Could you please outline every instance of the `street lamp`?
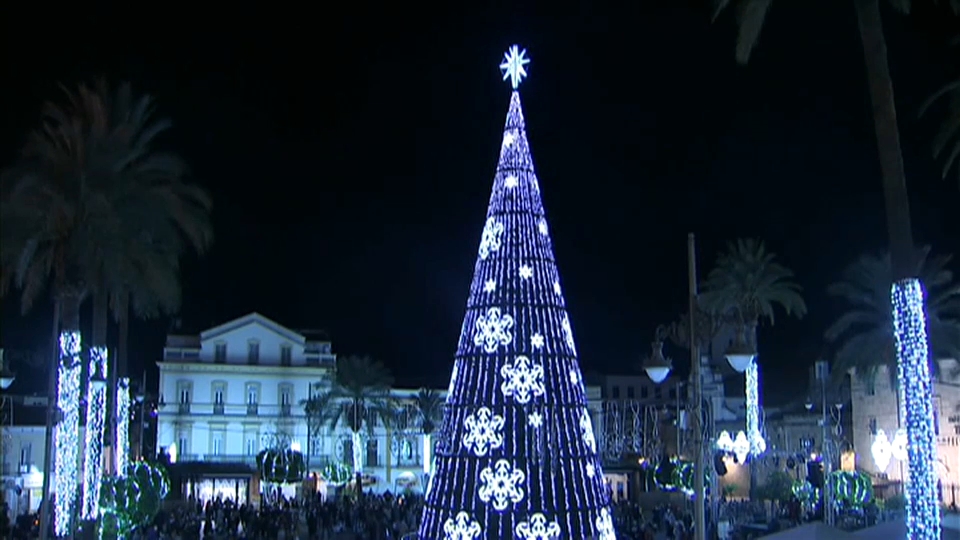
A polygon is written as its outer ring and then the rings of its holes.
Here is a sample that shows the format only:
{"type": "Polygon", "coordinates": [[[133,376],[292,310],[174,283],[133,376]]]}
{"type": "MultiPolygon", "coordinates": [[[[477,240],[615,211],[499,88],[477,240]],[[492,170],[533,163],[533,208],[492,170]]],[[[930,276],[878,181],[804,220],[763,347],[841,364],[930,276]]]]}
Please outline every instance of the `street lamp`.
{"type": "Polygon", "coordinates": [[[662,325],[657,327],[654,340],[651,344],[651,354],[643,363],[643,368],[651,380],[656,384],[660,384],[668,377],[672,367],[671,361],[663,355],[663,343],[666,333],[666,327],[662,325]]]}
{"type": "Polygon", "coordinates": [[[755,358],[756,354],[751,346],[747,342],[744,330],[741,328],[738,332],[734,341],[726,351],[725,356],[731,367],[738,373],[744,373],[755,358]]]}
{"type": "Polygon", "coordinates": [[[16,377],[14,373],[6,369],[5,363],[3,361],[3,352],[0,348],[0,389],[7,390],[12,384],[15,381],[16,377]]]}

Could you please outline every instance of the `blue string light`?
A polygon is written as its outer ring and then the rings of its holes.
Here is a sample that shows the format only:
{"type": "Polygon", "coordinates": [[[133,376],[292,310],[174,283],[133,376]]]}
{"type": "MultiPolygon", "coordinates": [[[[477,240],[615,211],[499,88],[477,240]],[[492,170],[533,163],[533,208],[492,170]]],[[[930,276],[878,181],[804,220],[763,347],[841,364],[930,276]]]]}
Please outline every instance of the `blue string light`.
{"type": "Polygon", "coordinates": [[[908,437],[907,452],[909,479],[905,487],[905,503],[908,537],[912,540],[938,540],[940,536],[940,518],[935,470],[936,448],[929,355],[924,308],[924,292],[918,279],[908,279],[893,284],[891,293],[895,339],[898,357],[898,373],[900,398],[900,413],[906,424],[908,437]]]}
{"type": "Polygon", "coordinates": [[[577,359],[576,351],[527,138],[519,93],[512,92],[498,164],[451,379],[447,405],[419,534],[425,540],[446,540],[572,538],[615,539],[609,501],[577,359]]]}

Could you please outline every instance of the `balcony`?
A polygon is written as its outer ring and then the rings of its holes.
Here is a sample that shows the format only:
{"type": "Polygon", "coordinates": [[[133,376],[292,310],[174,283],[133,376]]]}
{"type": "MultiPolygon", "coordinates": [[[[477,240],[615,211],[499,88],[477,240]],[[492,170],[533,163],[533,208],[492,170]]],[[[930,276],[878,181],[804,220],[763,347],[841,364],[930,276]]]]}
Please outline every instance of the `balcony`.
{"type": "Polygon", "coordinates": [[[246,407],[246,414],[249,416],[254,416],[258,415],[258,404],[254,403],[248,403],[246,407]]]}
{"type": "Polygon", "coordinates": [[[223,454],[219,455],[207,454],[187,454],[179,456],[178,461],[183,462],[195,462],[218,463],[243,463],[249,465],[255,465],[256,459],[256,455],[230,454],[223,454]]]}
{"type": "Polygon", "coordinates": [[[179,403],[178,406],[178,414],[189,414],[191,410],[191,404],[189,403],[179,403]]]}
{"type": "Polygon", "coordinates": [[[224,410],[225,408],[223,403],[221,402],[217,402],[213,404],[213,414],[218,415],[224,415],[224,410]]]}
{"type": "Polygon", "coordinates": [[[281,404],[280,409],[280,416],[288,417],[291,416],[291,405],[288,403],[284,403],[286,404],[281,404]]]}
{"type": "Polygon", "coordinates": [[[215,402],[211,401],[201,402],[194,401],[189,403],[171,403],[160,409],[161,416],[170,417],[177,415],[188,415],[194,417],[202,416],[215,417],[233,417],[256,416],[263,418],[283,418],[296,419],[305,417],[305,413],[302,407],[295,403],[283,404],[265,404],[261,403],[251,404],[243,402],[215,402]]]}

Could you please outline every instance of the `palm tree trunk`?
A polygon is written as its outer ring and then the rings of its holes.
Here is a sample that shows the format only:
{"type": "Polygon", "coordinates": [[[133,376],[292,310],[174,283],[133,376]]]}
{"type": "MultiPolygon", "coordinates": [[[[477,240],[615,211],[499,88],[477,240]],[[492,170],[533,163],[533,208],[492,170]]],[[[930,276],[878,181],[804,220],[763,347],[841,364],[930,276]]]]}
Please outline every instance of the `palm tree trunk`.
{"type": "Polygon", "coordinates": [[[130,450],[129,445],[130,438],[129,431],[129,410],[121,411],[120,403],[122,399],[125,403],[129,403],[130,394],[128,374],[128,349],[130,310],[130,294],[125,292],[120,295],[118,309],[118,343],[116,363],[111,382],[111,392],[114,396],[114,405],[108,410],[112,411],[110,429],[114,442],[114,461],[119,469],[127,462],[130,450]],[[119,396],[122,391],[124,396],[119,396]]]}
{"type": "Polygon", "coordinates": [[[107,337],[109,309],[107,293],[96,291],[93,297],[93,321],[88,366],[88,378],[86,390],[87,399],[83,473],[83,504],[80,512],[84,520],[94,520],[98,517],[100,480],[102,476],[102,459],[104,424],[107,407],[106,399],[107,389],[106,380],[108,361],[107,337]]]}
{"type": "Polygon", "coordinates": [[[55,414],[57,410],[56,402],[53,398],[57,391],[58,370],[53,366],[58,366],[60,362],[59,357],[58,334],[61,317],[61,302],[55,298],[53,319],[50,340],[50,359],[52,360],[48,376],[48,395],[44,449],[44,455],[40,528],[40,540],[46,540],[50,526],[50,508],[51,480],[53,475],[54,429],[57,421],[55,414]]]}
{"type": "Polygon", "coordinates": [[[902,153],[899,138],[894,96],[879,5],[879,0],[856,0],[855,4],[864,53],[868,87],[872,105],[887,217],[893,275],[892,296],[895,340],[897,348],[899,387],[901,391],[900,416],[906,423],[909,438],[914,449],[909,452],[908,467],[910,480],[906,487],[907,536],[914,540],[939,540],[939,503],[936,491],[936,476],[932,464],[936,454],[936,440],[933,427],[933,409],[929,363],[930,353],[924,312],[922,286],[917,278],[917,253],[914,248],[902,153]]]}
{"type": "Polygon", "coordinates": [[[888,63],[887,50],[878,0],[856,0],[857,15],[865,58],[868,88],[871,99],[886,211],[894,281],[915,277],[917,255],[914,248],[910,212],[894,96],[893,86],[888,63]]]}
{"type": "Polygon", "coordinates": [[[72,290],[61,294],[61,323],[59,340],[60,356],[58,367],[57,403],[60,410],[55,436],[55,482],[56,486],[55,531],[56,536],[63,536],[70,533],[75,515],[79,483],[78,459],[79,455],[79,407],[82,394],[81,385],[82,364],[81,360],[82,340],[80,329],[80,309],[83,295],[72,290]]]}

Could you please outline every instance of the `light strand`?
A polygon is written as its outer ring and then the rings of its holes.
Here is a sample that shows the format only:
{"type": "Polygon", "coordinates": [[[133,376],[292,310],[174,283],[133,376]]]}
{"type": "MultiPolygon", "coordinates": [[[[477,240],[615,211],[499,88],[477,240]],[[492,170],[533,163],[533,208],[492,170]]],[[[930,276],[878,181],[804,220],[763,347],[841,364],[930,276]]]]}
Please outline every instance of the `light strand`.
{"type": "Polygon", "coordinates": [[[130,415],[130,379],[126,377],[118,378],[117,385],[117,397],[116,430],[115,438],[116,466],[116,471],[123,471],[129,463],[130,449],[129,427],[130,415]]]}
{"type": "Polygon", "coordinates": [[[746,431],[749,443],[749,452],[751,456],[757,456],[763,453],[766,449],[766,443],[760,430],[759,413],[759,369],[756,360],[751,360],[745,372],[746,382],[746,431]]]}
{"type": "Polygon", "coordinates": [[[96,519],[99,515],[99,499],[102,471],[103,436],[106,410],[106,383],[108,360],[108,351],[106,347],[90,347],[88,391],[85,431],[85,453],[83,475],[83,499],[81,515],[84,519],[96,519]]]}
{"type": "Polygon", "coordinates": [[[932,388],[929,361],[929,350],[924,309],[924,291],[918,279],[908,279],[893,284],[891,294],[895,341],[898,358],[898,373],[900,400],[900,414],[906,425],[908,437],[907,452],[909,476],[904,493],[908,537],[912,540],[938,540],[940,536],[940,512],[937,493],[937,482],[934,467],[936,460],[936,442],[932,401],[932,388]]]}
{"type": "Polygon", "coordinates": [[[79,442],[79,410],[81,386],[81,366],[80,362],[81,342],[81,333],[77,331],[61,332],[59,339],[60,351],[58,370],[57,405],[60,413],[55,432],[55,535],[64,536],[70,533],[72,520],[79,481],[78,468],[79,442]]]}

